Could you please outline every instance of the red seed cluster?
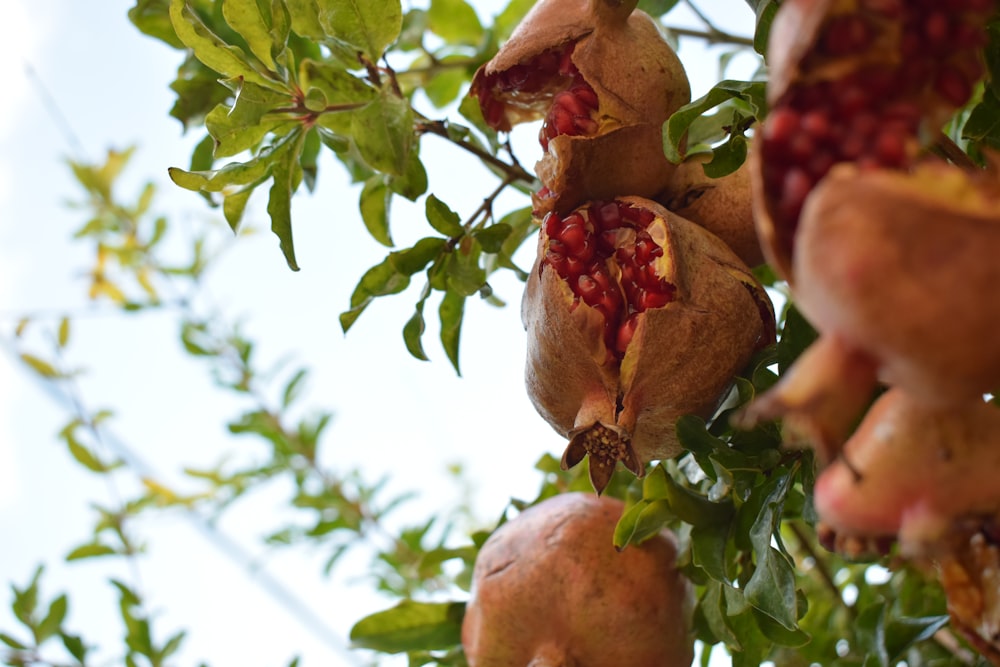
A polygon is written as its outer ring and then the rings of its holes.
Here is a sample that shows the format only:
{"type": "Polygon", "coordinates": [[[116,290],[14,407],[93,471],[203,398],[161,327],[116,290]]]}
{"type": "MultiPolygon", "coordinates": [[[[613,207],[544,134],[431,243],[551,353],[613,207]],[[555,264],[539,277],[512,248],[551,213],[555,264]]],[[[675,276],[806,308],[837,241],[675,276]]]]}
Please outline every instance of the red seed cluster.
{"type": "Polygon", "coordinates": [[[605,343],[620,359],[631,339],[637,323],[637,315],[645,310],[662,307],[674,299],[675,286],[655,274],[652,264],[654,259],[663,255],[663,249],[654,242],[647,230],[655,217],[652,211],[614,201],[594,203],[565,217],[550,213],[543,222],[544,231],[549,239],[541,269],[549,265],[565,280],[575,295],[585,303],[601,312],[605,318],[605,343]]]}
{"type": "Polygon", "coordinates": [[[571,59],[576,42],[571,42],[559,48],[546,50],[528,62],[515,65],[505,70],[489,75],[478,90],[478,97],[485,121],[492,127],[500,127],[505,109],[509,105],[535,106],[540,100],[552,100],[539,135],[540,142],[545,149],[550,139],[561,134],[578,136],[595,134],[598,128],[593,116],[599,105],[596,91],[584,79],[571,59]]]}
{"type": "Polygon", "coordinates": [[[835,60],[856,58],[859,67],[841,77],[803,82],[789,89],[767,119],[763,129],[764,182],[774,204],[775,224],[791,232],[782,236],[790,243],[806,195],[834,164],[850,160],[862,167],[905,168],[912,161],[911,146],[915,145],[927,98],[956,107],[966,104],[984,70],[978,54],[988,39],[983,25],[995,8],[995,0],[861,0],[857,13],[831,15],[821,28],[813,51],[802,61],[803,72],[817,72],[835,60]],[[894,43],[896,53],[885,54],[886,44],[894,43]],[[863,57],[877,52],[880,58],[863,57]]]}

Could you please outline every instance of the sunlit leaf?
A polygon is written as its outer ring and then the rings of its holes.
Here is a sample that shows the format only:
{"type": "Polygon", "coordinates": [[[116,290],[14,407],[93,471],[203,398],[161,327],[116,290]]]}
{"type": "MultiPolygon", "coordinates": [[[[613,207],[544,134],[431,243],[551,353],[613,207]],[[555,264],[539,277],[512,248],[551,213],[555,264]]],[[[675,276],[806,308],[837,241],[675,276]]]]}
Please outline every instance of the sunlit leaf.
{"type": "Polygon", "coordinates": [[[426,198],[425,205],[426,218],[431,226],[437,231],[448,237],[456,237],[464,234],[464,229],[461,223],[459,216],[443,202],[432,194],[426,198]]]}
{"type": "Polygon", "coordinates": [[[305,134],[296,131],[294,141],[288,141],[288,146],[275,161],[273,171],[273,184],[270,190],[267,210],[271,220],[271,231],[278,237],[281,250],[290,269],[294,271],[300,270],[296,261],[292,233],[291,208],[291,197],[297,188],[301,178],[301,171],[298,160],[305,134]]]}
{"type": "Polygon", "coordinates": [[[73,561],[102,556],[113,555],[117,553],[113,548],[107,545],[96,543],[89,543],[73,549],[66,557],[66,561],[73,561]]]}
{"type": "Polygon", "coordinates": [[[279,71],[274,59],[284,50],[290,28],[290,17],[283,0],[274,0],[265,4],[252,0],[222,0],[222,13],[227,23],[245,39],[253,54],[272,72],[279,71]]]}
{"type": "Polygon", "coordinates": [[[452,43],[462,43],[475,45],[481,40],[483,28],[474,9],[464,0],[431,0],[430,7],[428,11],[428,21],[430,29],[446,41],[452,43]]]}
{"type": "Polygon", "coordinates": [[[402,9],[400,0],[317,0],[318,18],[327,35],[360,51],[373,63],[379,59],[385,50],[399,35],[402,25],[402,9]]]}
{"type": "Polygon", "coordinates": [[[459,364],[459,349],[461,329],[464,315],[465,296],[454,292],[446,292],[439,307],[439,315],[441,327],[440,332],[440,338],[447,356],[457,374],[461,374],[459,364]]]}
{"type": "Polygon", "coordinates": [[[401,175],[405,172],[414,137],[413,130],[413,112],[407,100],[396,95],[389,90],[383,94],[351,114],[351,134],[363,159],[376,170],[395,175],[401,175]]]}
{"type": "Polygon", "coordinates": [[[54,365],[36,356],[29,353],[20,353],[20,359],[35,371],[35,372],[44,377],[50,379],[62,377],[63,375],[54,365]]]}
{"type": "Polygon", "coordinates": [[[387,653],[397,653],[419,650],[447,649],[459,643],[461,634],[461,625],[465,607],[464,603],[431,603],[403,600],[393,608],[367,616],[354,625],[350,633],[350,639],[355,646],[372,649],[387,653]]]}
{"type": "Polygon", "coordinates": [[[264,76],[253,67],[242,49],[237,46],[227,44],[208,28],[186,0],[171,0],[170,9],[170,16],[173,27],[179,39],[188,47],[192,49],[196,57],[208,67],[228,78],[244,77],[245,80],[282,92],[285,88],[283,83],[264,76]]]}
{"type": "Polygon", "coordinates": [[[389,229],[389,207],[391,199],[391,194],[382,176],[374,175],[366,182],[361,192],[359,206],[362,219],[370,235],[381,244],[390,247],[394,246],[389,229]]]}
{"type": "Polygon", "coordinates": [[[756,118],[762,118],[766,108],[764,83],[728,80],[724,80],[715,85],[706,95],[682,107],[671,116],[663,126],[663,144],[666,155],[672,162],[680,162],[684,157],[681,147],[688,129],[694,121],[708,111],[731,99],[738,99],[747,103],[756,118]]]}

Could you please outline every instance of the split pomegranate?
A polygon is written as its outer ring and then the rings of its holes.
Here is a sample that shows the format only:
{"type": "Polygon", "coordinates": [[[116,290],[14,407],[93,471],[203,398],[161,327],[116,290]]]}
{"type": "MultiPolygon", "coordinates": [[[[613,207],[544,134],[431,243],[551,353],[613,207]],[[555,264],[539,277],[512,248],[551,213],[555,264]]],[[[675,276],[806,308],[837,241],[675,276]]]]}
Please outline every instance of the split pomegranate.
{"type": "Polygon", "coordinates": [[[677,549],[673,536],[666,532],[619,552],[612,546],[613,531],[625,505],[620,500],[578,493],[560,494],[529,508],[496,530],[481,548],[474,567],[472,593],[463,621],[462,642],[470,667],[604,667],[621,664],[633,667],[688,667],[693,657],[693,638],[690,630],[691,588],[675,567],[677,549]]]}
{"type": "Polygon", "coordinates": [[[636,0],[542,0],[536,4],[494,58],[479,69],[472,82],[471,92],[479,101],[486,123],[499,130],[508,132],[515,123],[544,118],[539,138],[545,153],[535,168],[544,188],[533,198],[539,215],[554,209],[563,213],[588,200],[627,194],[650,196],[662,191],[674,168],[662,152],[661,125],[674,111],[690,100],[690,88],[680,61],[649,15],[635,10],[636,0]]]}
{"type": "Polygon", "coordinates": [[[853,162],[863,169],[907,170],[917,157],[923,136],[935,137],[944,121],[968,100],[985,71],[981,51],[986,42],[985,24],[995,8],[994,0],[791,0],[783,3],[772,27],[769,50],[771,74],[767,96],[772,109],[756,139],[754,178],[759,233],[770,263],[794,284],[792,267],[793,243],[806,197],[836,163],[853,162]]]}
{"type": "Polygon", "coordinates": [[[660,199],[667,209],[706,228],[729,245],[745,264],[752,267],[760,264],[765,260],[757,238],[753,217],[749,162],[745,162],[738,170],[724,177],[713,178],[706,175],[703,166],[712,156],[703,153],[690,156],[678,166],[668,187],[666,197],[660,199]]]}
{"type": "Polygon", "coordinates": [[[521,313],[528,335],[526,382],[530,398],[542,416],[570,441],[561,461],[568,469],[589,455],[590,477],[598,493],[606,487],[619,460],[636,475],[643,475],[645,462],[675,455],[681,450],[673,430],[676,419],[689,413],[709,417],[725,397],[736,375],[755,350],[774,341],[774,315],[769,299],[750,271],[720,239],[651,201],[636,196],[590,203],[564,216],[551,212],[542,222],[538,257],[529,277],[521,313]]]}
{"type": "Polygon", "coordinates": [[[834,435],[818,443],[825,457],[836,453],[880,381],[899,386],[927,403],[963,403],[995,388],[1000,379],[1000,356],[988,346],[1000,318],[985,302],[991,291],[1000,223],[996,171],[975,174],[921,152],[930,138],[939,137],[942,123],[968,100],[984,72],[985,26],[997,7],[995,0],[790,0],[782,4],[771,33],[769,99],[773,108],[756,138],[752,159],[755,217],[766,258],[789,281],[797,304],[821,334],[823,366],[796,363],[779,385],[749,408],[747,422],[781,416],[804,432],[834,435]],[[844,364],[851,366],[851,385],[840,383],[844,364]]]}
{"type": "Polygon", "coordinates": [[[844,449],[841,459],[826,468],[815,485],[815,506],[820,517],[840,538],[898,538],[904,556],[934,565],[941,576],[953,625],[996,664],[1000,664],[1000,489],[994,480],[1000,463],[1000,409],[978,400],[959,407],[932,408],[895,387],[878,399],[844,449]]]}

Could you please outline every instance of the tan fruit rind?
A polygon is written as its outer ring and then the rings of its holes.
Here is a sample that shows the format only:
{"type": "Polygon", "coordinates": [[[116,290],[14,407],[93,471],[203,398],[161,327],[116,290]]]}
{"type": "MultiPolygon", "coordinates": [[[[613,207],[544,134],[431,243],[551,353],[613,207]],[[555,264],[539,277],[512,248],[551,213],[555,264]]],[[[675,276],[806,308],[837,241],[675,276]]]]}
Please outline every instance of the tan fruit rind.
{"type": "Polygon", "coordinates": [[[529,508],[496,530],[481,548],[474,567],[472,593],[463,621],[462,642],[471,667],[549,667],[629,665],[637,667],[688,667],[693,657],[693,639],[690,633],[691,587],[675,568],[677,549],[674,538],[667,531],[618,553],[613,546],[613,532],[625,505],[619,500],[587,494],[572,493],[555,496],[529,508]]]}
{"type": "Polygon", "coordinates": [[[697,154],[689,157],[676,168],[665,196],[658,199],[667,209],[705,228],[723,240],[746,265],[753,267],[762,263],[764,258],[754,224],[750,170],[750,162],[746,161],[734,172],[721,178],[712,178],[705,174],[703,165],[711,159],[711,154],[697,154]]]}
{"type": "Polygon", "coordinates": [[[931,163],[909,175],[886,171],[863,172],[847,164],[835,169],[813,192],[806,204],[795,246],[795,293],[799,307],[823,334],[836,336],[877,362],[882,381],[903,387],[926,402],[963,401],[996,389],[1000,380],[1000,346],[993,344],[1000,329],[1000,314],[991,298],[1000,280],[1000,187],[979,187],[971,178],[943,164],[931,163]]]}
{"type": "Polygon", "coordinates": [[[725,397],[737,373],[745,366],[754,352],[774,340],[774,313],[765,291],[735,254],[718,238],[651,201],[636,197],[622,197],[617,200],[655,212],[655,219],[648,229],[666,252],[657,265],[657,274],[675,287],[673,302],[640,313],[630,342],[620,358],[606,345],[603,314],[576,298],[565,281],[542,261],[548,240],[542,231],[539,257],[529,276],[521,313],[527,332],[526,387],[535,407],[557,432],[570,440],[562,461],[569,468],[589,455],[591,476],[598,493],[606,486],[619,460],[636,475],[643,475],[645,462],[674,456],[681,451],[674,429],[677,418],[690,413],[709,418],[725,397]]]}
{"type": "Polygon", "coordinates": [[[940,543],[953,524],[966,516],[991,515],[1000,511],[1000,486],[995,483],[995,471],[1000,469],[1000,409],[979,399],[960,406],[930,407],[898,388],[893,388],[877,400],[846,444],[841,457],[823,471],[816,482],[814,498],[818,516],[837,533],[866,536],[899,535],[904,551],[922,553],[940,543]]]}

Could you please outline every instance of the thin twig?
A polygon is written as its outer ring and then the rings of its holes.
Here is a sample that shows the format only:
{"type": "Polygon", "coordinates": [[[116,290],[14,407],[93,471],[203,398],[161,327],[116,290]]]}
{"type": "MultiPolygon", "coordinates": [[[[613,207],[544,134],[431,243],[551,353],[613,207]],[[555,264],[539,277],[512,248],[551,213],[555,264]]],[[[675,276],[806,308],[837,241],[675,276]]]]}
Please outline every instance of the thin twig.
{"type": "Polygon", "coordinates": [[[754,42],[752,38],[743,37],[732,34],[718,28],[709,17],[698,8],[692,0],[685,0],[685,3],[696,16],[706,27],[706,31],[699,31],[680,28],[666,28],[679,35],[701,38],[711,43],[730,43],[748,46],[753,46],[754,42]]]}
{"type": "Polygon", "coordinates": [[[800,546],[812,560],[814,564],[813,569],[819,576],[825,586],[844,608],[852,619],[857,618],[857,610],[845,601],[839,588],[835,582],[832,575],[826,566],[825,560],[814,549],[811,541],[799,524],[790,521],[786,523],[794,534],[800,546]]]}
{"type": "Polygon", "coordinates": [[[980,167],[972,160],[964,150],[959,146],[945,133],[941,132],[937,138],[933,146],[934,150],[957,166],[968,171],[980,171],[980,167]]]}
{"type": "Polygon", "coordinates": [[[474,155],[481,160],[503,171],[507,177],[513,181],[522,181],[530,185],[536,182],[535,177],[518,165],[509,164],[477,146],[461,141],[457,141],[448,134],[447,129],[441,121],[429,121],[416,124],[418,132],[435,135],[443,138],[466,151],[474,155]]]}

